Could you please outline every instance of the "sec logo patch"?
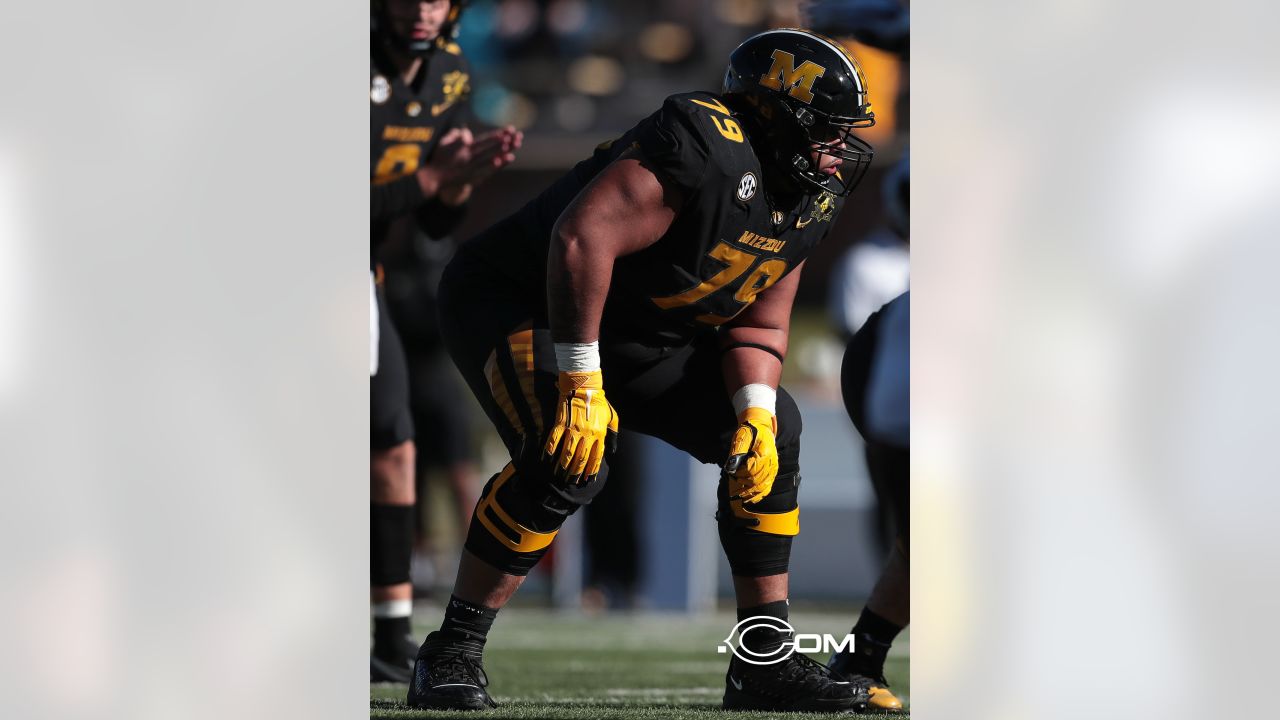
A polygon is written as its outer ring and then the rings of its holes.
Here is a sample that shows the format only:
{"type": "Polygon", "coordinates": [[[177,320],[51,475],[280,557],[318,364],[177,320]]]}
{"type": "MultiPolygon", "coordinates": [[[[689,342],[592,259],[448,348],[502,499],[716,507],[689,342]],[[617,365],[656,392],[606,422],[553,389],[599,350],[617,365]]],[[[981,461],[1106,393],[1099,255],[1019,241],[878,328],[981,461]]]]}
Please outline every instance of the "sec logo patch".
{"type": "Polygon", "coordinates": [[[756,176],[753,173],[749,172],[742,176],[738,186],[736,195],[738,199],[745,202],[751,199],[756,192],[758,184],[756,176]]]}
{"type": "Polygon", "coordinates": [[[378,74],[372,78],[370,94],[371,100],[374,104],[383,104],[390,98],[391,92],[390,82],[384,77],[378,74]]]}

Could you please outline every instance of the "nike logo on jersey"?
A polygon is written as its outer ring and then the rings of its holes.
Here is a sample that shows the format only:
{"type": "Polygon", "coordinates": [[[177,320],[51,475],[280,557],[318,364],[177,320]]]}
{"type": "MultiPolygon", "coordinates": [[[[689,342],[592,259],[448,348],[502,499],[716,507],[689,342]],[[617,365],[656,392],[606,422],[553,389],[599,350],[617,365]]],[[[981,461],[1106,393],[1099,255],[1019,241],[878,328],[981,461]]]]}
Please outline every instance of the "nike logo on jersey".
{"type": "Polygon", "coordinates": [[[795,229],[802,229],[812,222],[813,218],[805,219],[797,218],[795,225],[795,229]]]}
{"type": "Polygon", "coordinates": [[[442,93],[444,98],[443,102],[432,105],[431,110],[433,116],[438,116],[469,92],[469,74],[459,71],[445,73],[442,78],[442,93]]]}

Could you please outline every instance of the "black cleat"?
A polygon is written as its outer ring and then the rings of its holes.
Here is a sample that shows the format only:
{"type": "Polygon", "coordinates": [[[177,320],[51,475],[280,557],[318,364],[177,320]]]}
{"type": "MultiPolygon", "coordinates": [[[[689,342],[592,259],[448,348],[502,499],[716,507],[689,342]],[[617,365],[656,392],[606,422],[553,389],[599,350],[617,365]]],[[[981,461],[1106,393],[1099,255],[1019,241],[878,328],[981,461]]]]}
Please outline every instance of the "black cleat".
{"type": "Polygon", "coordinates": [[[438,633],[431,633],[424,644],[417,658],[407,697],[407,705],[418,708],[460,710],[481,710],[498,707],[496,703],[487,692],[488,679],[478,658],[468,654],[461,648],[428,648],[432,639],[438,633]]]}
{"type": "Polygon", "coordinates": [[[828,666],[833,676],[839,679],[866,686],[868,690],[868,713],[900,714],[905,712],[902,701],[889,690],[889,685],[882,673],[871,675],[858,671],[856,659],[851,654],[837,653],[830,658],[828,666]]]}
{"type": "Polygon", "coordinates": [[[371,683],[408,683],[412,677],[415,657],[418,647],[411,636],[406,636],[380,646],[376,642],[371,657],[371,683]]]}
{"type": "Polygon", "coordinates": [[[867,707],[868,695],[866,684],[846,682],[832,676],[826,667],[796,651],[786,659],[776,663],[765,665],[756,665],[744,662],[735,656],[731,661],[726,678],[726,686],[722,708],[728,710],[756,710],[778,712],[863,712],[867,707]]]}

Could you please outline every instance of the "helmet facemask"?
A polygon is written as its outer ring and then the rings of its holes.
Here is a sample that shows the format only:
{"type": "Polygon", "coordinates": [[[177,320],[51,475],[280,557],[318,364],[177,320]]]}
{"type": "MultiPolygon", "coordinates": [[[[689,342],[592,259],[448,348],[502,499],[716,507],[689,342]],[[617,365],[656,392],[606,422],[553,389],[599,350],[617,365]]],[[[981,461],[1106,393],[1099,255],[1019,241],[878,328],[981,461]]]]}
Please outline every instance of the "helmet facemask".
{"type": "Polygon", "coordinates": [[[870,145],[854,134],[853,129],[874,126],[874,115],[868,111],[863,117],[830,116],[811,108],[801,106],[792,109],[797,125],[806,141],[801,152],[794,153],[789,165],[799,181],[815,189],[843,197],[851,193],[867,172],[874,154],[870,145]],[[815,163],[811,155],[815,153],[840,159],[835,175],[828,175],[819,169],[821,163],[815,163]]]}

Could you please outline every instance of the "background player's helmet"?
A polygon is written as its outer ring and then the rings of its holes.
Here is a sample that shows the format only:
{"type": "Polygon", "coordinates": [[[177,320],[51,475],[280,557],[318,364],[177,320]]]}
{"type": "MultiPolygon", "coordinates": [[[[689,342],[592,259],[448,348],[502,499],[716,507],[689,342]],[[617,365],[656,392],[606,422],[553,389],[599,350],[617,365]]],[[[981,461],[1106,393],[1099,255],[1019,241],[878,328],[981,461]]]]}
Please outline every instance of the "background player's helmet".
{"type": "Polygon", "coordinates": [[[722,92],[744,122],[758,154],[787,171],[802,188],[828,191],[841,196],[850,193],[867,171],[873,154],[870,145],[853,135],[852,129],[874,126],[865,78],[856,61],[835,41],[808,31],[793,28],[765,31],[746,40],[731,55],[722,92]],[[821,153],[841,158],[839,176],[828,176],[818,170],[810,158],[810,145],[822,142],[821,153]]]}
{"type": "Polygon", "coordinates": [[[371,0],[371,22],[374,35],[384,42],[411,54],[425,57],[444,44],[454,40],[458,33],[458,26],[462,12],[470,0],[450,0],[450,10],[436,38],[429,40],[421,40],[396,34],[387,15],[388,0],[371,0]]]}

